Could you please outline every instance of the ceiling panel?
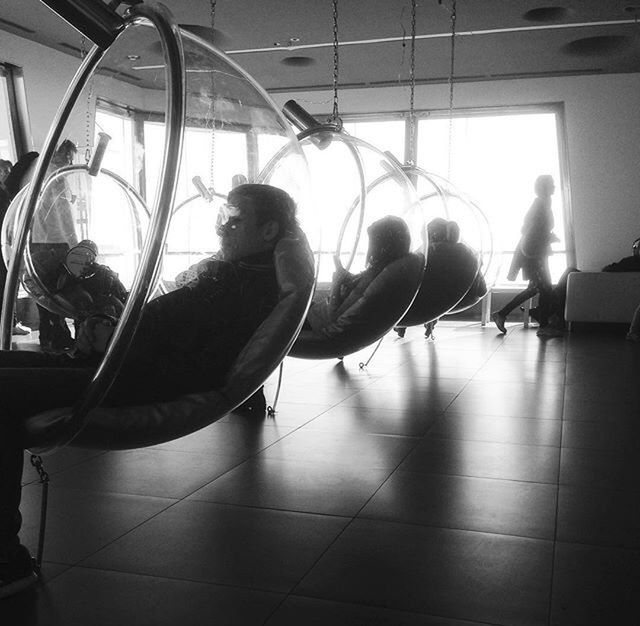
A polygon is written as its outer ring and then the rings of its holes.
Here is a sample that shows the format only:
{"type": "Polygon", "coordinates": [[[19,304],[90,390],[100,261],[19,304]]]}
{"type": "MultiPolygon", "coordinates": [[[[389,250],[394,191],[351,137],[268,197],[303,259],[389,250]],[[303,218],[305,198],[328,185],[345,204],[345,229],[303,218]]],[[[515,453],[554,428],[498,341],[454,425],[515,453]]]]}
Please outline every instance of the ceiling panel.
{"type": "MultiPolygon", "coordinates": [[[[587,73],[640,72],[640,27],[635,18],[640,15],[640,0],[636,6],[629,0],[563,0],[538,2],[527,0],[456,0],[455,80],[470,80],[587,73]],[[527,19],[533,12],[533,17],[551,16],[551,21],[527,19]],[[586,38],[596,38],[585,43],[575,42],[586,38]]],[[[324,88],[332,84],[333,49],[333,16],[331,0],[216,0],[216,28],[224,32],[223,47],[268,90],[286,90],[324,88]],[[308,65],[291,65],[290,57],[306,57],[308,65]]],[[[407,0],[340,0],[338,7],[340,78],[341,86],[387,85],[408,81],[411,22],[411,2],[407,0]],[[390,41],[366,43],[370,39],[390,41]]],[[[452,0],[418,0],[416,12],[416,81],[421,82],[447,81],[449,76],[451,43],[450,33],[452,0]]],[[[2,0],[1,28],[71,54],[80,47],[81,36],[38,0],[2,0]]],[[[210,0],[165,0],[164,4],[172,11],[179,23],[208,25],[210,21],[210,0]]],[[[149,51],[141,47],[139,64],[150,58],[149,51]]]]}

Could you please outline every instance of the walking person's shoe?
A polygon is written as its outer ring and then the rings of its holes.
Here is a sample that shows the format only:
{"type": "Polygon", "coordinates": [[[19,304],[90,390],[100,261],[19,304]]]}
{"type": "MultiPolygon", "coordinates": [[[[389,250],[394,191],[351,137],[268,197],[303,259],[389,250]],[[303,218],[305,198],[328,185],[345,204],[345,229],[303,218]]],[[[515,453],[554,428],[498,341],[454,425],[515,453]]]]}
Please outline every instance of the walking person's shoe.
{"type": "Polygon", "coordinates": [[[625,337],[627,341],[636,343],[640,343],[640,334],[636,332],[628,332],[625,337]]]}
{"type": "Polygon", "coordinates": [[[506,334],[507,330],[505,324],[506,320],[506,316],[503,315],[499,312],[494,312],[490,315],[492,320],[498,329],[502,334],[506,334]]]}
{"type": "Polygon", "coordinates": [[[16,322],[12,329],[12,335],[27,335],[31,333],[31,328],[28,327],[19,322],[16,322]]]}
{"type": "Polygon", "coordinates": [[[36,582],[38,577],[34,570],[33,560],[26,547],[20,544],[15,550],[8,555],[8,560],[0,560],[0,599],[10,596],[25,590],[32,586],[36,582]]]}

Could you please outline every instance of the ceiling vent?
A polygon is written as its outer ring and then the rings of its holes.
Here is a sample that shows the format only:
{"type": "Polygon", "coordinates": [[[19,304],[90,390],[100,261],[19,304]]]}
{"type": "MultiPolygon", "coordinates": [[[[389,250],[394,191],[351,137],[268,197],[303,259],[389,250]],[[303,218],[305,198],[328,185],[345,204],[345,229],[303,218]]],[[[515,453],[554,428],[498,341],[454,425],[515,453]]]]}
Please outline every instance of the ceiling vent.
{"type": "Polygon", "coordinates": [[[627,48],[630,43],[630,38],[626,36],[616,35],[609,35],[605,36],[600,36],[577,39],[568,43],[561,48],[563,52],[570,55],[587,57],[598,56],[605,56],[615,54],[627,48]]]}
{"type": "Polygon", "coordinates": [[[30,34],[34,34],[37,32],[29,28],[23,26],[17,23],[4,19],[0,18],[0,24],[8,27],[12,29],[18,30],[30,34]]]}
{"type": "Polygon", "coordinates": [[[567,8],[558,6],[553,6],[549,7],[542,7],[529,10],[522,17],[527,21],[543,23],[549,23],[558,22],[568,17],[569,11],[567,8]]]}
{"type": "Polygon", "coordinates": [[[315,64],[317,62],[314,58],[306,56],[288,56],[281,59],[281,63],[288,66],[293,67],[299,68],[304,67],[308,67],[315,64]]]}

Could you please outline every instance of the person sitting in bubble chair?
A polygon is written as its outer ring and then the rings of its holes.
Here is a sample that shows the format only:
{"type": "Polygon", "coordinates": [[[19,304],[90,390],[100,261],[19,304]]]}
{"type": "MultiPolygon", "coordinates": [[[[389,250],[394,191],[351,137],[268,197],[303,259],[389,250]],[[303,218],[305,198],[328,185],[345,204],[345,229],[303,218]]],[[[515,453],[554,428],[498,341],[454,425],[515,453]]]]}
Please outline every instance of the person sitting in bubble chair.
{"type": "MultiPolygon", "coordinates": [[[[274,261],[274,248],[284,236],[299,236],[295,203],[287,193],[270,185],[246,184],[233,188],[219,214],[216,229],[221,241],[220,254],[198,264],[182,287],[154,299],[146,304],[131,346],[103,404],[107,406],[137,405],[168,400],[184,394],[203,392],[224,384],[226,373],[255,331],[277,305],[280,293],[274,261]]],[[[21,520],[19,511],[24,441],[24,419],[51,408],[72,405],[91,378],[113,330],[102,318],[89,316],[81,323],[73,355],[7,351],[0,352],[0,598],[13,594],[31,585],[35,579],[31,558],[18,536],[21,520]]],[[[71,258],[71,270],[78,259],[71,258]]],[[[262,399],[262,413],[264,417],[264,395],[262,399]]]]}
{"type": "Polygon", "coordinates": [[[118,274],[106,265],[97,262],[98,248],[92,240],[82,240],[68,251],[63,262],[60,267],[54,295],[62,300],[75,311],[74,321],[78,324],[93,315],[101,314],[118,319],[123,310],[127,295],[127,290],[119,279],[118,274]]]}
{"type": "Polygon", "coordinates": [[[411,238],[408,226],[402,218],[396,216],[388,215],[372,223],[367,230],[369,239],[365,270],[357,274],[353,274],[343,268],[338,259],[336,259],[336,269],[333,276],[330,293],[326,298],[311,305],[304,328],[313,330],[320,337],[330,325],[361,298],[374,279],[391,263],[403,257],[409,253],[411,238]]]}

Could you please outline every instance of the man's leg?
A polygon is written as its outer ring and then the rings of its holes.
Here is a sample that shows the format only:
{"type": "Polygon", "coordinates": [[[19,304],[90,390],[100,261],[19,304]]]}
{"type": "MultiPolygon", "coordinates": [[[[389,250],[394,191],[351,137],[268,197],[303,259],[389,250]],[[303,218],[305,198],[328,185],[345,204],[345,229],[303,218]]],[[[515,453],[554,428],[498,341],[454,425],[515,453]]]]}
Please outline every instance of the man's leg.
{"type": "Polygon", "coordinates": [[[0,351],[0,598],[23,590],[35,581],[31,558],[27,549],[21,545],[18,534],[21,526],[20,503],[23,460],[24,456],[22,425],[23,419],[47,409],[72,405],[79,397],[91,377],[92,370],[77,367],[69,368],[71,361],[68,357],[51,355],[33,352],[0,351]]]}
{"type": "Polygon", "coordinates": [[[18,535],[21,524],[21,516],[19,511],[23,462],[23,450],[20,444],[17,429],[6,414],[0,414],[0,598],[16,593],[25,589],[36,581],[36,577],[28,550],[20,544],[18,535]]]}

